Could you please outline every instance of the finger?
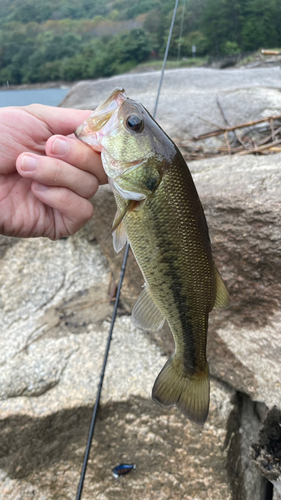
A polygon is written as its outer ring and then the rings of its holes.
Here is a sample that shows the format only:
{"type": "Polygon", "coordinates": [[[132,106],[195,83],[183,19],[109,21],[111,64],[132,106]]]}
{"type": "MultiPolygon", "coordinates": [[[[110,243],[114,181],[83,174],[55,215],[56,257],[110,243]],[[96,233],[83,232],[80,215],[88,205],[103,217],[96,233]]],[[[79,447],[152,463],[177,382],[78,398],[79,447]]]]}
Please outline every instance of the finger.
{"type": "Polygon", "coordinates": [[[24,109],[34,115],[48,126],[52,134],[52,135],[57,134],[68,135],[74,132],[78,126],[82,124],[89,116],[93,111],[91,110],[81,110],[66,108],[62,108],[42,105],[36,104],[32,104],[24,107],[24,109]]]}
{"type": "Polygon", "coordinates": [[[63,235],[73,234],[81,228],[92,216],[94,211],[91,202],[81,197],[72,191],[66,188],[50,187],[34,182],[31,185],[32,192],[40,201],[56,210],[60,217],[57,217],[55,221],[56,231],[55,239],[63,235]]]}
{"type": "Polygon", "coordinates": [[[92,150],[92,148],[78,140],[75,136],[67,137],[57,135],[51,137],[46,144],[45,150],[47,155],[58,158],[70,164],[93,174],[98,178],[99,184],[104,184],[108,182],[107,176],[103,168],[100,154],[92,150]]]}
{"type": "Polygon", "coordinates": [[[27,178],[48,186],[64,187],[87,199],[93,196],[96,192],[99,186],[98,179],[93,175],[56,158],[52,158],[31,154],[24,153],[17,158],[16,165],[18,173],[23,177],[27,178]]]}

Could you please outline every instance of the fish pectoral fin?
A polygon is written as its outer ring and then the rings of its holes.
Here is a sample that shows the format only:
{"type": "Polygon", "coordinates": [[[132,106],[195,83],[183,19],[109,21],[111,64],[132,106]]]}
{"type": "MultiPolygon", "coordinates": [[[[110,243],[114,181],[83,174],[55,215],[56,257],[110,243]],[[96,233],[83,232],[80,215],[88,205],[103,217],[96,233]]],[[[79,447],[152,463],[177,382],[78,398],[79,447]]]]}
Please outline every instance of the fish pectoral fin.
{"type": "Polygon", "coordinates": [[[216,293],[214,305],[213,307],[222,309],[228,307],[230,303],[230,300],[228,292],[218,270],[215,267],[215,281],[216,293]]]}
{"type": "Polygon", "coordinates": [[[210,388],[209,387],[209,371],[207,362],[204,371],[191,374],[186,373],[178,368],[172,356],[166,363],[156,379],[152,392],[152,396],[153,400],[164,407],[177,406],[181,412],[191,420],[199,424],[203,425],[207,419],[209,407],[210,388]]]}
{"type": "Polygon", "coordinates": [[[125,230],[125,228],[122,222],[124,217],[134,204],[135,202],[131,200],[126,205],[122,213],[121,213],[117,210],[113,223],[112,229],[106,238],[111,234],[113,235],[113,244],[114,248],[117,253],[123,248],[127,241],[127,236],[125,230]]]}
{"type": "Polygon", "coordinates": [[[154,302],[148,290],[148,288],[145,284],[145,287],[134,306],[132,313],[132,321],[136,327],[147,331],[151,331],[155,332],[162,328],[164,323],[165,319],[159,309],[154,302]]]}

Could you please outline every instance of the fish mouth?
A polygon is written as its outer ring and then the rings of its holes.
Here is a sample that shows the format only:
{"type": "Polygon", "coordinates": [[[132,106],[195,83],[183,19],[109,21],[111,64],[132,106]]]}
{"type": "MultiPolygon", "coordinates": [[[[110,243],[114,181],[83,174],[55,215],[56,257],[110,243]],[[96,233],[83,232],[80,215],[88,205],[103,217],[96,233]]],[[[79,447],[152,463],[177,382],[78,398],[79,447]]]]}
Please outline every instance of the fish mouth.
{"type": "Polygon", "coordinates": [[[108,97],[105,102],[98,106],[95,110],[83,124],[78,127],[74,133],[77,138],[91,146],[95,151],[100,152],[102,151],[101,139],[110,131],[111,132],[118,126],[117,113],[118,110],[125,100],[128,99],[123,88],[115,88],[108,97]]]}

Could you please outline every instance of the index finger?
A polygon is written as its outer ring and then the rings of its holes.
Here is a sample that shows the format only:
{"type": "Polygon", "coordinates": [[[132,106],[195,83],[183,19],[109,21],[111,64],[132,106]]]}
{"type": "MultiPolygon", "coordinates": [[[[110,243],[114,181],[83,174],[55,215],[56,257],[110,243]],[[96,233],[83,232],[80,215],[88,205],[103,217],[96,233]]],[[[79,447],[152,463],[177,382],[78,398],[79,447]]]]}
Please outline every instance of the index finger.
{"type": "Polygon", "coordinates": [[[62,108],[42,105],[36,104],[37,105],[32,104],[24,108],[43,122],[47,125],[52,135],[60,134],[63,135],[68,135],[73,133],[79,125],[81,125],[89,116],[94,110],[82,110],[67,108],[62,108]]]}

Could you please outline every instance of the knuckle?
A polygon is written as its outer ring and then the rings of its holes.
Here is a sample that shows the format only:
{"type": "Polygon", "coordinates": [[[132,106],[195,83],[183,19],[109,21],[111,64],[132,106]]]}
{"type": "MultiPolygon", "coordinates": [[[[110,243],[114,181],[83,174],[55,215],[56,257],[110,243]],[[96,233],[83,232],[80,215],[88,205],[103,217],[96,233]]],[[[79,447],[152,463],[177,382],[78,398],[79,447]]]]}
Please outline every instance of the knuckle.
{"type": "Polygon", "coordinates": [[[95,160],[95,156],[96,154],[89,146],[82,143],[79,143],[79,150],[76,144],[76,148],[75,146],[76,155],[80,155],[77,157],[77,161],[79,164],[80,168],[87,171],[91,171],[91,167],[93,166],[95,160]]]}
{"type": "Polygon", "coordinates": [[[98,181],[96,177],[90,174],[87,177],[85,185],[85,195],[84,197],[88,199],[92,197],[97,191],[99,186],[98,181]]]}
{"type": "Polygon", "coordinates": [[[75,219],[76,224],[79,220],[79,225],[81,226],[85,224],[92,216],[94,212],[93,206],[92,205],[89,201],[82,198],[80,198],[77,202],[76,208],[78,216],[75,219]]]}
{"type": "Polygon", "coordinates": [[[93,205],[92,205],[88,200],[86,204],[85,202],[84,211],[84,218],[85,222],[89,220],[93,215],[94,211],[93,205]]]}
{"type": "Polygon", "coordinates": [[[67,207],[70,208],[75,202],[75,196],[73,192],[66,188],[64,188],[61,190],[60,201],[61,199],[61,204],[63,207],[67,207]]]}

